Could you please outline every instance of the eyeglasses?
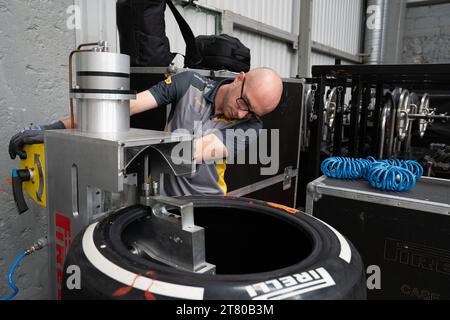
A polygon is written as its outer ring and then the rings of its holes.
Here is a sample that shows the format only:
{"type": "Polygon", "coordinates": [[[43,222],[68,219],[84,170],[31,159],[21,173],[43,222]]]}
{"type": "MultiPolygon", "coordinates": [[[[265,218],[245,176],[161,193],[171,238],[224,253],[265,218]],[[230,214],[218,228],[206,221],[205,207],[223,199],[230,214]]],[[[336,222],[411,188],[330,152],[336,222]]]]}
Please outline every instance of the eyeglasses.
{"type": "Polygon", "coordinates": [[[245,77],[242,82],[241,94],[239,98],[237,99],[236,100],[237,105],[239,110],[247,112],[250,116],[255,118],[258,119],[258,116],[251,110],[251,106],[250,103],[245,100],[243,96],[245,80],[245,77]]]}

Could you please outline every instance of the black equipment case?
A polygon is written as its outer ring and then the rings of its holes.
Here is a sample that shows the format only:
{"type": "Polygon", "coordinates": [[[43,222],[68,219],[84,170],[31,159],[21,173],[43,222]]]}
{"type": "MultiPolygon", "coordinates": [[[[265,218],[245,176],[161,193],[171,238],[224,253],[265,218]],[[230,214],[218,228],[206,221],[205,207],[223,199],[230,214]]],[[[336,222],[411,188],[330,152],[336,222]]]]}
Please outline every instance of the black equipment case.
{"type": "MultiPolygon", "coordinates": [[[[279,150],[280,156],[278,173],[273,176],[260,176],[260,168],[265,166],[258,164],[254,165],[248,164],[244,165],[228,164],[225,178],[228,189],[228,196],[242,196],[276,203],[295,208],[296,203],[298,172],[300,153],[300,128],[303,104],[304,80],[290,78],[283,79],[284,89],[283,96],[280,104],[274,112],[262,118],[264,125],[264,129],[279,129],[279,150]]],[[[172,67],[131,67],[131,89],[140,92],[148,89],[159,82],[164,80],[167,76],[185,71],[188,69],[180,69],[172,67]]],[[[165,125],[170,106],[166,106],[145,112],[131,117],[131,127],[163,131],[165,125]]],[[[231,72],[190,69],[204,76],[212,77],[217,80],[236,77],[237,74],[231,72]]]]}
{"type": "Polygon", "coordinates": [[[427,300],[450,299],[450,180],[422,178],[411,191],[403,193],[392,193],[375,190],[365,181],[343,181],[322,177],[309,184],[307,188],[306,212],[334,227],[351,241],[360,253],[366,267],[379,266],[381,275],[381,290],[368,290],[368,299],[423,299],[427,300]]]}

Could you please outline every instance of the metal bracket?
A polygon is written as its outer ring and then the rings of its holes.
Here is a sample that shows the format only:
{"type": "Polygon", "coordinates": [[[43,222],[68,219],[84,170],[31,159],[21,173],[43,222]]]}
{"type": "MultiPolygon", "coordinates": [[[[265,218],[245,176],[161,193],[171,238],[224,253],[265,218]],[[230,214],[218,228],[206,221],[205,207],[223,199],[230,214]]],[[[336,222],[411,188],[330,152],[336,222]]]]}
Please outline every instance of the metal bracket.
{"type": "Polygon", "coordinates": [[[143,252],[152,258],[175,268],[191,272],[203,274],[214,274],[216,269],[215,265],[205,262],[205,239],[204,228],[194,225],[194,206],[192,202],[187,202],[180,199],[163,196],[153,196],[151,197],[142,197],[142,204],[151,208],[152,216],[140,226],[145,229],[145,238],[137,240],[135,244],[139,251],[143,252]],[[179,210],[181,215],[169,211],[171,207],[179,210]]]}
{"type": "Polygon", "coordinates": [[[155,215],[159,216],[164,213],[166,205],[174,207],[180,210],[181,216],[181,224],[183,230],[191,230],[195,227],[194,220],[194,210],[193,203],[178,199],[170,197],[162,196],[155,196],[151,197],[154,202],[152,208],[155,215]]]}
{"type": "Polygon", "coordinates": [[[291,165],[290,167],[286,167],[284,173],[283,186],[283,190],[287,190],[291,188],[292,183],[292,179],[294,175],[293,168],[291,165]]]}

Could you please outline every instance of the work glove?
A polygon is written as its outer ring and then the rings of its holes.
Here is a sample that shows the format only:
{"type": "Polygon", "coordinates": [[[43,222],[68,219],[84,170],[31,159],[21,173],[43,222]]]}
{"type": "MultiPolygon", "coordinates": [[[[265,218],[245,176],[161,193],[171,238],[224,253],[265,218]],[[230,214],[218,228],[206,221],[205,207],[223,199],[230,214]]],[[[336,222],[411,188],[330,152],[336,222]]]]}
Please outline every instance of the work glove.
{"type": "Polygon", "coordinates": [[[18,133],[11,138],[9,145],[9,152],[11,159],[15,159],[17,155],[23,160],[26,159],[26,152],[22,150],[24,145],[35,144],[43,143],[44,137],[44,131],[46,130],[65,129],[65,126],[62,121],[58,121],[49,125],[36,125],[24,128],[18,133]]]}

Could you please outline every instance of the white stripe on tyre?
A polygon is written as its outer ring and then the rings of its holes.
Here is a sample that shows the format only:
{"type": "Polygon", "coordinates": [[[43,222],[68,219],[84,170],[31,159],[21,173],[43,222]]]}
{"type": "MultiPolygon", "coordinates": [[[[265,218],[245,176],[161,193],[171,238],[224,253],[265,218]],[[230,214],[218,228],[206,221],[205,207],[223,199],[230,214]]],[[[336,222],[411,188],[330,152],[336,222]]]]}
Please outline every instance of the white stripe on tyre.
{"type": "Polygon", "coordinates": [[[204,296],[204,288],[189,286],[175,284],[152,279],[144,276],[140,276],[121,267],[115,264],[102,255],[95,245],[93,236],[95,228],[98,223],[96,223],[89,226],[84,233],[82,241],[82,247],[85,255],[91,264],[100,271],[107,276],[127,286],[131,286],[134,283],[133,287],[143,291],[148,291],[155,294],[174,298],[196,300],[203,300],[204,296]]]}
{"type": "Polygon", "coordinates": [[[311,217],[322,223],[328,227],[335,234],[338,239],[340,243],[341,249],[339,256],[339,258],[340,258],[350,264],[352,255],[350,246],[347,240],[335,229],[333,227],[322,221],[313,216],[309,216],[311,217]]]}

